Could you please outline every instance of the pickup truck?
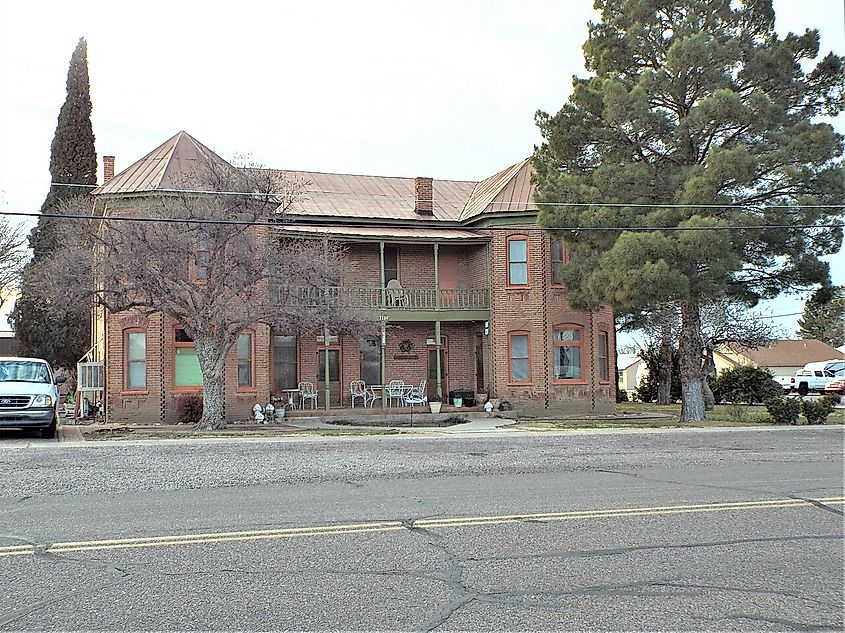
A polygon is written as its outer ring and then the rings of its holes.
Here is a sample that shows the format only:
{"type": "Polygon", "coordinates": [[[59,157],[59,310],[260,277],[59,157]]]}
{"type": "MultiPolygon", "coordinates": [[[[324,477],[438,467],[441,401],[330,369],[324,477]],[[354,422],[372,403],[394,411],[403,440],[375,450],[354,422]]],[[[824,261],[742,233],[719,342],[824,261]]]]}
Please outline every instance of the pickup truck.
{"type": "Polygon", "coordinates": [[[66,380],[63,376],[54,377],[49,362],[35,358],[0,357],[0,428],[38,428],[43,438],[53,438],[56,432],[58,419],[58,404],[59,396],[57,386],[66,380]]]}
{"type": "Polygon", "coordinates": [[[780,376],[776,375],[772,377],[782,388],[787,395],[794,389],[795,381],[795,376],[780,376]]]}
{"type": "Polygon", "coordinates": [[[805,369],[797,371],[794,378],[794,384],[795,388],[801,396],[805,396],[811,391],[820,393],[824,393],[826,384],[836,377],[834,372],[822,369],[805,369]]]}

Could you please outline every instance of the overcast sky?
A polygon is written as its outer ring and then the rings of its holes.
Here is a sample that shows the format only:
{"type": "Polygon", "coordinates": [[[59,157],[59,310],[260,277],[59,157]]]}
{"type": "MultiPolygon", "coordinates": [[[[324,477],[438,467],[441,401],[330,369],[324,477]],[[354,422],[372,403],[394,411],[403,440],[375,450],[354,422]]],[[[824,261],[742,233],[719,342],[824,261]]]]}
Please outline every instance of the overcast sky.
{"type": "MultiPolygon", "coordinates": [[[[532,120],[537,109],[556,112],[570,94],[572,75],[585,75],[581,49],[592,14],[592,0],[501,0],[200,2],[1,2],[0,6],[0,211],[37,211],[48,191],[50,146],[63,100],[69,59],[80,36],[87,38],[97,156],[115,155],[118,172],[180,130],[186,130],[226,159],[239,154],[270,167],[332,172],[479,180],[529,155],[540,138],[532,120]]],[[[820,29],[822,51],[845,52],[843,0],[775,0],[778,30],[800,32],[809,27],[820,29]]],[[[776,301],[771,314],[801,312],[804,298],[776,301]]],[[[845,284],[845,255],[835,257],[835,282],[845,284]]],[[[795,317],[782,318],[787,336],[794,333],[795,317]]],[[[841,115],[835,127],[845,133],[841,115]]]]}

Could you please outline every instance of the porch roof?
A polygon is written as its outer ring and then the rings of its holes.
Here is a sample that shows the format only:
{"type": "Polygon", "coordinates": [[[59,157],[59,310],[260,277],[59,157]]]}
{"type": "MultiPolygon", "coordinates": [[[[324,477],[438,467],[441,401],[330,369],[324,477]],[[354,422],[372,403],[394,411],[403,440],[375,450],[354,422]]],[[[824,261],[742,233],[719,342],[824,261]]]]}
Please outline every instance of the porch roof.
{"type": "Polygon", "coordinates": [[[451,228],[426,228],[383,226],[357,226],[286,224],[278,227],[283,234],[293,234],[309,236],[329,237],[333,239],[347,241],[378,241],[389,240],[393,242],[432,242],[451,241],[485,243],[489,241],[488,237],[475,231],[451,228]]]}

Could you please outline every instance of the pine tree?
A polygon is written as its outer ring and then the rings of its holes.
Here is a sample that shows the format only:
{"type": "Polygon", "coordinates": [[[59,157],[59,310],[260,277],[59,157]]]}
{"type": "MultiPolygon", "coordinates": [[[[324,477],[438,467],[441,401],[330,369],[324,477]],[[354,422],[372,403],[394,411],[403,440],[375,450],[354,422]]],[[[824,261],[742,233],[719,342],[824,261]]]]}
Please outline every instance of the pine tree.
{"type": "Polygon", "coordinates": [[[843,108],[843,59],[831,53],[819,60],[818,31],[777,36],[771,0],[595,0],[602,21],[591,25],[584,49],[589,78],[574,80],[573,95],[555,116],[538,111],[537,122],[546,141],[534,154],[540,223],[550,227],[577,227],[584,230],[561,232],[572,254],[563,276],[572,302],[582,308],[606,302],[622,310],[651,310],[670,301],[678,302],[682,318],[679,347],[683,394],[683,420],[698,421],[704,419],[701,305],[727,297],[750,304],[783,291],[827,282],[829,267],[818,257],[839,251],[843,232],[835,226],[841,216],[843,139],[829,124],[812,122],[814,116],[839,114],[843,108]]]}
{"type": "MultiPolygon", "coordinates": [[[[39,296],[33,289],[31,276],[34,264],[49,258],[58,247],[57,240],[56,219],[42,216],[30,234],[29,243],[33,253],[33,260],[24,270],[21,295],[10,318],[14,326],[20,352],[25,355],[43,358],[58,366],[73,367],[89,346],[90,334],[90,314],[87,306],[81,306],[75,311],[57,313],[50,305],[50,297],[39,296]]],[[[71,58],[66,84],[67,96],[59,114],[57,126],[52,143],[50,163],[51,185],[41,209],[42,214],[62,212],[63,202],[87,193],[84,187],[62,185],[96,185],[97,167],[94,137],[91,120],[92,104],[90,98],[86,40],[81,37],[71,58]]]]}
{"type": "Polygon", "coordinates": [[[845,342],[845,287],[824,286],[815,292],[806,302],[802,317],[798,322],[799,328],[798,335],[803,339],[815,339],[820,340],[834,347],[842,346],[845,342]]]}

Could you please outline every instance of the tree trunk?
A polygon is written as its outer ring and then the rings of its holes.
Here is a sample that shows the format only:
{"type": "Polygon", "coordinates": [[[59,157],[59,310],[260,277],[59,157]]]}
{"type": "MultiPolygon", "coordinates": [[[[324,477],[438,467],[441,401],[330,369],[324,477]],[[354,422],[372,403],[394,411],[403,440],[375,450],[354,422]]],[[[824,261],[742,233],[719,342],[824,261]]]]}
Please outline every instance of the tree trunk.
{"type": "Polygon", "coordinates": [[[713,411],[715,404],[715,398],[709,383],[708,378],[715,378],[717,374],[714,358],[714,351],[712,345],[705,345],[705,351],[703,375],[703,382],[702,380],[705,409],[707,411],[713,411]]]}
{"type": "Polygon", "coordinates": [[[225,425],[224,412],[224,398],[223,369],[226,355],[230,346],[226,340],[219,340],[212,336],[195,338],[195,346],[203,378],[203,414],[197,426],[203,429],[216,429],[221,428],[225,425]]]}
{"type": "Polygon", "coordinates": [[[702,339],[699,307],[698,303],[686,303],[681,304],[681,328],[679,344],[679,359],[682,388],[682,399],[681,422],[702,422],[705,418],[705,411],[703,387],[702,356],[702,339]]]}
{"type": "Polygon", "coordinates": [[[672,364],[673,348],[671,334],[671,322],[668,317],[663,316],[660,324],[661,332],[658,384],[658,404],[663,405],[671,404],[672,364]]]}

